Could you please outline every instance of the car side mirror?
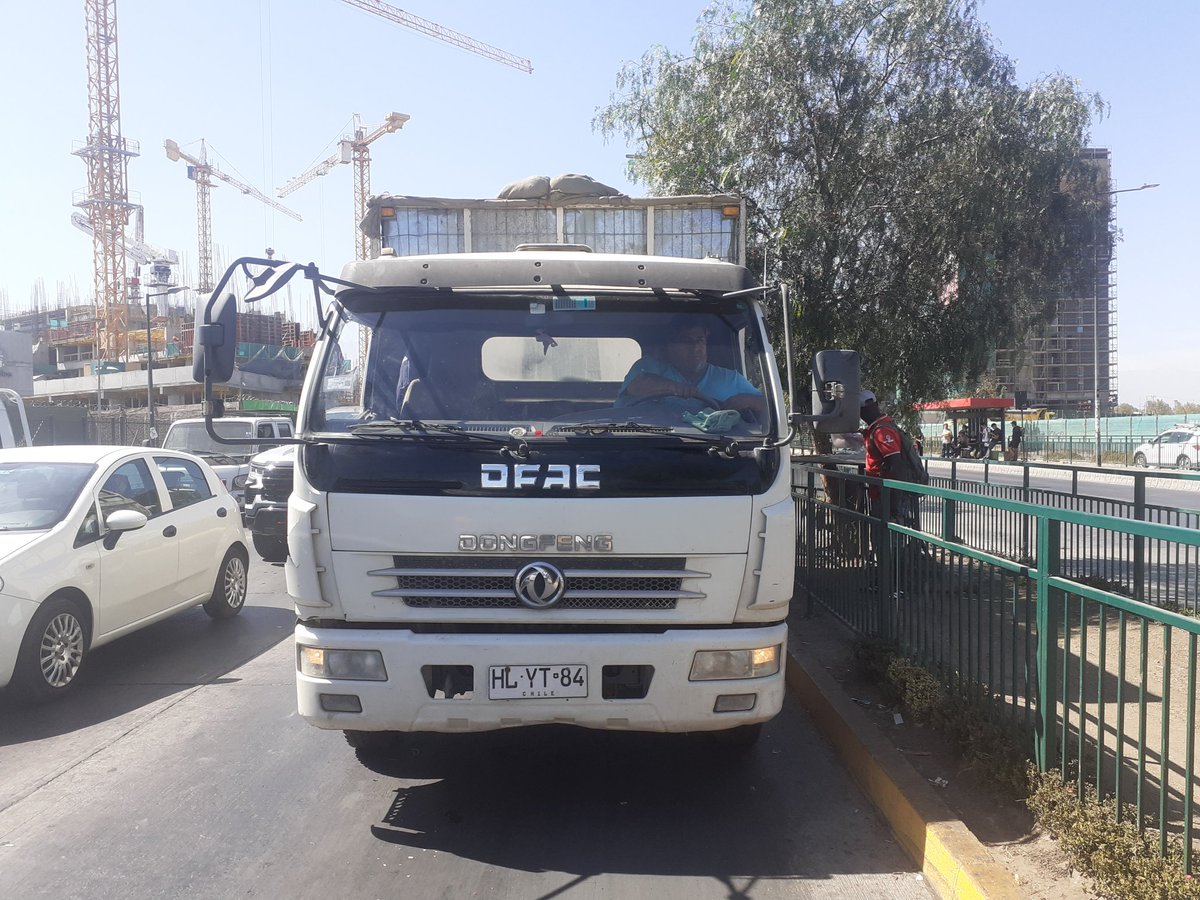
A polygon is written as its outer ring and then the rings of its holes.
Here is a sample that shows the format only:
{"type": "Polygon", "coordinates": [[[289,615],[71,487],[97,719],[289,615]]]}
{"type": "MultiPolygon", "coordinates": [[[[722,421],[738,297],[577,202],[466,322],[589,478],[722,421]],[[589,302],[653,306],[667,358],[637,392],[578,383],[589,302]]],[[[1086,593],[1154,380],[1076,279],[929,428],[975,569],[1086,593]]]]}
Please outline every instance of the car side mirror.
{"type": "Polygon", "coordinates": [[[106,517],[105,524],[108,530],[103,539],[103,545],[108,550],[112,550],[116,545],[122,533],[143,528],[148,522],[148,517],[144,514],[133,510],[121,509],[113,512],[106,517]]]}
{"type": "Polygon", "coordinates": [[[235,365],[237,345],[237,299],[231,292],[204,310],[198,309],[194,334],[193,379],[198,382],[227,383],[232,377],[235,365]]]}

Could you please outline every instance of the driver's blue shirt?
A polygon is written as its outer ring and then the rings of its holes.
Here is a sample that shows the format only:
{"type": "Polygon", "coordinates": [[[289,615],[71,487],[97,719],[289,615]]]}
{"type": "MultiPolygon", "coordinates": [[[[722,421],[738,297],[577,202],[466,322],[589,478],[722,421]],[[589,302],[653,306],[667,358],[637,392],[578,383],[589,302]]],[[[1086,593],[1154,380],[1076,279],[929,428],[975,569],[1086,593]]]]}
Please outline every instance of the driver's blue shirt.
{"type": "MultiPolygon", "coordinates": [[[[620,407],[632,405],[638,398],[627,395],[627,388],[635,379],[644,374],[662,377],[681,384],[690,384],[701,394],[720,404],[737,394],[750,394],[761,397],[761,391],[739,372],[707,363],[699,380],[690,380],[667,362],[654,358],[643,357],[634,363],[625,378],[614,405],[620,407]]],[[[663,402],[673,402],[681,405],[694,402],[691,398],[664,396],[655,400],[663,402]]]]}

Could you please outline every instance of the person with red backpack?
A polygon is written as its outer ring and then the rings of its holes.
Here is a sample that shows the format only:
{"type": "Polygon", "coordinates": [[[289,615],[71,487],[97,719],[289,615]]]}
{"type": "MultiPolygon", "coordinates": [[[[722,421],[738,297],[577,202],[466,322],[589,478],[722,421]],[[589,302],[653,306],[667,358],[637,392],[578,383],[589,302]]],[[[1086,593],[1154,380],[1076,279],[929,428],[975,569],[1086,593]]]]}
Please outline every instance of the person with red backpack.
{"type": "MultiPolygon", "coordinates": [[[[889,416],[883,414],[875,394],[867,389],[860,394],[860,416],[867,426],[864,432],[866,457],[865,474],[869,477],[907,481],[917,483],[928,483],[927,472],[912,443],[889,416]]],[[[919,528],[918,499],[915,495],[896,493],[891,498],[890,520],[914,528],[919,528]]],[[[868,492],[873,506],[877,506],[881,499],[881,488],[877,485],[871,485],[868,492]]]]}

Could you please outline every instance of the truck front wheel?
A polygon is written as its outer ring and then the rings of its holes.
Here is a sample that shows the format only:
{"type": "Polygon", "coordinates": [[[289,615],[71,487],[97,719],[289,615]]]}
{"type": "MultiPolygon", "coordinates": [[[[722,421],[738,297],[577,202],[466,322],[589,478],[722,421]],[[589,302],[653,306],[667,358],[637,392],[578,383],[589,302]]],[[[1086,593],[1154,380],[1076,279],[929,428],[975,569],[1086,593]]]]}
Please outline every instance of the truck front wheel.
{"type": "Polygon", "coordinates": [[[384,756],[393,754],[400,749],[401,741],[401,733],[390,731],[368,731],[344,730],[345,738],[350,747],[365,755],[375,755],[384,756]]]}

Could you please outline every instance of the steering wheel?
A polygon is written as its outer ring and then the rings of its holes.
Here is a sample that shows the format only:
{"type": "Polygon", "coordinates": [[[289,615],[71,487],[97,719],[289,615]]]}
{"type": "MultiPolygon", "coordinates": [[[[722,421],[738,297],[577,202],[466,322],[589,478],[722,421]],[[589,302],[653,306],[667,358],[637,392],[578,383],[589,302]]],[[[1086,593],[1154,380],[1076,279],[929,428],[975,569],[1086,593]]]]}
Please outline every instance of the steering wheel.
{"type": "Polygon", "coordinates": [[[674,398],[699,402],[703,405],[716,409],[720,409],[720,404],[710,397],[698,394],[684,398],[667,389],[659,389],[643,395],[626,404],[631,407],[668,398],[674,398]]]}

